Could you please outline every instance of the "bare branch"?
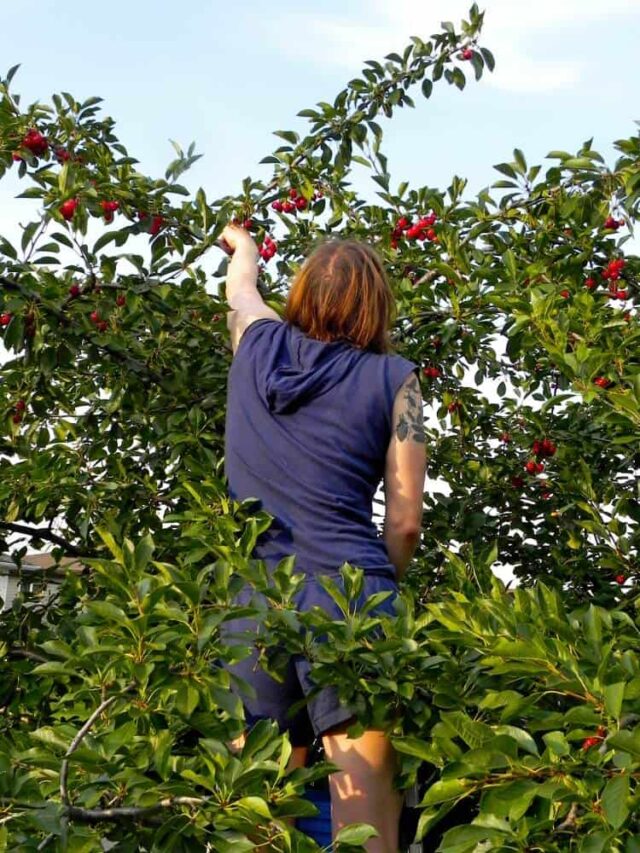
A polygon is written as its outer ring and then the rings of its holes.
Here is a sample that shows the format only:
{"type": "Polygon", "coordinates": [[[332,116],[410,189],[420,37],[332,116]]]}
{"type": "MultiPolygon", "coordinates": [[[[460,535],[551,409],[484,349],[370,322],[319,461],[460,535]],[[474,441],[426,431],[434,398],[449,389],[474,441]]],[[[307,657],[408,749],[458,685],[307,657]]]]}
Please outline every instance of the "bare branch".
{"type": "Polygon", "coordinates": [[[69,805],[67,782],[70,756],[75,752],[95,721],[103,711],[115,702],[121,696],[117,695],[104,700],[94,711],[72,741],[67,751],[61,764],[60,775],[60,783],[59,787],[61,800],[65,805],[69,805]]]}
{"type": "Polygon", "coordinates": [[[578,815],[578,802],[573,802],[567,815],[567,816],[563,822],[557,826],[557,830],[560,831],[574,829],[575,827],[578,815]]]}
{"type": "Polygon", "coordinates": [[[143,807],[117,807],[105,809],[92,809],[74,806],[69,806],[67,810],[68,817],[80,822],[91,823],[113,820],[119,818],[129,818],[138,819],[155,814],[159,811],[181,805],[186,806],[197,807],[207,800],[203,798],[182,796],[166,798],[151,806],[143,807]]]}
{"type": "Polygon", "coordinates": [[[21,658],[31,660],[38,663],[45,663],[49,662],[49,659],[35,652],[22,648],[14,647],[9,649],[8,654],[8,659],[17,658],[21,658]]]}
{"type": "Polygon", "coordinates": [[[49,541],[62,547],[72,556],[83,557],[93,557],[97,556],[95,551],[79,548],[66,540],[49,529],[43,528],[36,528],[26,525],[0,521],[0,529],[6,529],[18,533],[23,533],[32,537],[49,541]]]}

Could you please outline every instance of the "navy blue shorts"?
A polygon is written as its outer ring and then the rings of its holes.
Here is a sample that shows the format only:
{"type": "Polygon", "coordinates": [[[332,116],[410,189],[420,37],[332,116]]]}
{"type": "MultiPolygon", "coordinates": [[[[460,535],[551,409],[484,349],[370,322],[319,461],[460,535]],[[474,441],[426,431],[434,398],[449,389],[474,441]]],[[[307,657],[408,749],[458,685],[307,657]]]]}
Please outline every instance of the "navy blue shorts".
{"type": "MultiPolygon", "coordinates": [[[[255,650],[250,656],[233,665],[226,665],[227,669],[251,685],[255,691],[255,698],[243,694],[236,684],[231,688],[242,699],[248,728],[262,718],[276,720],[282,732],[287,731],[293,746],[309,746],[316,737],[353,718],[354,714],[350,708],[340,703],[336,689],[330,686],[324,687],[293,715],[288,712],[293,705],[309,695],[316,686],[310,677],[311,665],[302,655],[291,655],[282,683],[275,680],[261,668],[258,662],[258,654],[255,650]]],[[[335,603],[312,575],[306,579],[295,599],[298,610],[304,612],[315,606],[321,607],[334,619],[341,620],[345,617],[335,603]]],[[[395,615],[393,602],[398,590],[396,580],[386,575],[365,573],[363,592],[358,603],[364,603],[368,597],[378,592],[389,591],[393,593],[371,613],[395,615]]],[[[255,619],[241,618],[227,621],[221,626],[223,639],[238,644],[246,642],[246,633],[256,633],[259,626],[255,619]]],[[[247,604],[257,593],[248,587],[238,598],[237,604],[247,604]]],[[[326,572],[338,585],[343,590],[342,577],[338,574],[326,572]]]]}

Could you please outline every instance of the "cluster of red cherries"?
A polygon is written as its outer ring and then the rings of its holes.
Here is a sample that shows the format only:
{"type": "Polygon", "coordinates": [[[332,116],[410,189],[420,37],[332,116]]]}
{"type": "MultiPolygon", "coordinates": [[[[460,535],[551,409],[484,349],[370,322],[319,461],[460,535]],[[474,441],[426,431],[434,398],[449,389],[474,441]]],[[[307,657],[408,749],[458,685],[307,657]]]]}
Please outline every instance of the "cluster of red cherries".
{"type": "Polygon", "coordinates": [[[628,298],[628,291],[624,289],[620,289],[616,283],[620,278],[623,269],[625,265],[625,259],[619,258],[609,262],[601,274],[603,279],[609,282],[609,297],[615,299],[624,300],[628,298]]]}
{"type": "Polygon", "coordinates": [[[277,244],[267,234],[258,248],[259,254],[266,263],[277,253],[277,244]]]}
{"type": "Polygon", "coordinates": [[[391,245],[393,249],[397,249],[399,241],[403,237],[410,241],[417,240],[438,242],[439,238],[433,226],[437,223],[437,216],[432,213],[427,216],[420,218],[415,224],[405,216],[400,217],[395,225],[391,235],[391,245]]]}
{"type": "Polygon", "coordinates": [[[439,378],[442,374],[441,370],[435,366],[427,366],[423,368],[423,373],[426,377],[431,378],[439,378]]]}
{"type": "Polygon", "coordinates": [[[106,331],[108,325],[107,321],[102,319],[98,311],[94,310],[89,315],[91,322],[95,325],[98,330],[102,332],[106,331]]]}
{"type": "Polygon", "coordinates": [[[610,230],[617,231],[619,227],[626,225],[624,219],[616,220],[613,216],[609,216],[604,223],[604,229],[610,230]]]}
{"type": "Polygon", "coordinates": [[[536,460],[529,460],[524,467],[527,473],[532,474],[542,473],[545,469],[544,463],[539,460],[545,458],[549,458],[555,455],[557,448],[553,441],[547,438],[540,440],[536,439],[533,443],[531,452],[536,458],[536,460]]]}
{"type": "MultiPolygon", "coordinates": [[[[300,194],[295,188],[291,188],[288,193],[288,197],[284,200],[275,200],[271,206],[273,210],[277,212],[290,214],[299,211],[303,211],[307,208],[309,203],[306,197],[300,194]]],[[[315,191],[311,199],[312,202],[323,198],[323,191],[315,191]]]]}
{"type": "Polygon", "coordinates": [[[583,740],[581,747],[584,752],[590,749],[594,746],[600,744],[603,740],[607,733],[607,729],[603,726],[599,726],[597,729],[597,735],[588,737],[583,740]]]}

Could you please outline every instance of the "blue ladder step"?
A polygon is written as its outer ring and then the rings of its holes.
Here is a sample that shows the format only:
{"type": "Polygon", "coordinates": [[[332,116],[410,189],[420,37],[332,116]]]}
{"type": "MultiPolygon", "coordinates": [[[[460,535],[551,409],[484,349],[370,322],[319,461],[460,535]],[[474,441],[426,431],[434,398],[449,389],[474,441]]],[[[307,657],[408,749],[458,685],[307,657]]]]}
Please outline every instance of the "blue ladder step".
{"type": "Polygon", "coordinates": [[[296,828],[303,832],[314,840],[320,845],[325,847],[331,845],[331,807],[329,790],[308,790],[304,797],[319,809],[319,814],[311,817],[298,818],[296,822],[296,828]]]}

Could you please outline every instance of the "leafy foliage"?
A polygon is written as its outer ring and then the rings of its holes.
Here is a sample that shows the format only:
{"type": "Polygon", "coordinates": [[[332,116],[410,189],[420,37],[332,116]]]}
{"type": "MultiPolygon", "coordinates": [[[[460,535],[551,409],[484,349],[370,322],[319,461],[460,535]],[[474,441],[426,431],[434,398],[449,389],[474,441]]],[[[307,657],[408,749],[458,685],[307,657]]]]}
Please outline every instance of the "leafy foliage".
{"type": "MultiPolygon", "coordinates": [[[[1,545],[20,567],[28,548],[52,544],[56,561],[75,560],[53,598],[26,591],[2,617],[0,757],[0,849],[94,851],[109,843],[121,850],[317,850],[287,819],[310,813],[303,788],[332,770],[327,764],[287,773],[289,742],[266,722],[253,729],[241,753],[229,746],[244,724],[223,664],[249,652],[222,642],[219,629],[229,617],[251,613],[262,622],[261,661],[276,676],[284,655],[297,651],[311,657],[318,686],[331,682],[358,709],[358,724],[387,726],[402,757],[401,785],[428,771],[417,834],[442,850],[637,850],[639,765],[638,567],[640,378],[637,312],[639,257],[625,253],[640,200],[640,137],[617,141],[620,157],[610,169],[587,140],[577,153],[553,152],[546,173],[517,150],[493,187],[468,200],[460,176],[443,189],[393,184],[383,148],[383,120],[413,103],[412,89],[429,98],[440,80],[464,89],[466,68],[478,79],[494,66],[491,52],[477,44],[483,17],[474,6],[458,32],[453,25],[367,66],[335,99],[301,112],[309,132],[277,131],[280,146],[263,160],[269,180],[246,179],[239,195],[210,201],[202,189],[192,195],[177,182],[199,155],[179,147],[161,180],[142,175],[95,98],[79,104],[68,92],[25,108],[11,88],[14,68],[0,84],[0,177],[17,170],[34,219],[23,226],[19,246],[0,236],[0,333],[9,357],[2,368],[1,545]],[[346,618],[330,623],[322,612],[295,613],[295,559],[284,561],[272,578],[251,554],[257,538],[272,522],[266,513],[228,498],[222,470],[226,378],[231,356],[224,325],[224,259],[217,270],[219,293],[209,294],[204,263],[230,218],[249,222],[257,241],[277,237],[277,254],[263,264],[259,287],[272,307],[281,307],[292,274],[313,242],[331,234],[370,240],[385,258],[399,309],[393,335],[398,351],[424,366],[423,393],[439,424],[428,429],[429,477],[448,488],[425,495],[425,532],[394,619],[352,612],[362,578],[358,567],[343,566],[343,588],[330,589],[346,618]],[[355,165],[371,171],[376,201],[359,197],[349,180],[355,165]],[[233,596],[247,579],[272,602],[239,608],[233,596]],[[498,566],[510,565],[523,586],[511,593],[492,577],[498,566]],[[284,211],[291,190],[301,202],[284,211]]],[[[368,829],[354,826],[341,834],[336,848],[352,852],[365,842],[368,829]]]]}

